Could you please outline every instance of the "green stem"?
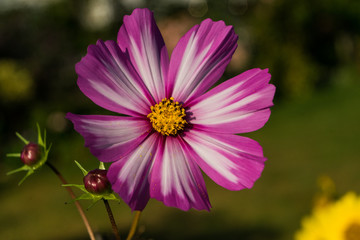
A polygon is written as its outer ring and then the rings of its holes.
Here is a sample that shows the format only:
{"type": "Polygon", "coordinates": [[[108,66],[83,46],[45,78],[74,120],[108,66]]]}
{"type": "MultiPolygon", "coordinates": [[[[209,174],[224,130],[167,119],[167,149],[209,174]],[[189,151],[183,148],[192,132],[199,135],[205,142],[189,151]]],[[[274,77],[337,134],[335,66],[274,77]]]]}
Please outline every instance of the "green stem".
{"type": "MultiPolygon", "coordinates": [[[[87,230],[90,238],[91,240],[95,240],[95,237],[93,232],[90,226],[89,222],[86,217],[82,208],[78,201],[76,201],[74,202],[76,206],[78,211],[81,216],[87,230]]],[[[52,164],[47,161],[46,163],[51,169],[58,177],[63,184],[67,184],[67,182],[61,174],[52,164]]],[[[76,197],[74,193],[71,188],[72,187],[66,187],[66,188],[70,195],[72,199],[76,199],[76,197]]]]}
{"type": "Polygon", "coordinates": [[[107,200],[105,199],[103,199],[104,204],[106,208],[109,218],[112,228],[114,234],[117,240],[120,240],[120,236],[118,232],[118,230],[116,225],[115,220],[112,213],[110,206],[107,200]]]}
{"type": "Polygon", "coordinates": [[[133,237],[136,231],[139,220],[140,219],[141,211],[135,211],[135,215],[130,229],[128,236],[126,240],[131,240],[133,237]]]}

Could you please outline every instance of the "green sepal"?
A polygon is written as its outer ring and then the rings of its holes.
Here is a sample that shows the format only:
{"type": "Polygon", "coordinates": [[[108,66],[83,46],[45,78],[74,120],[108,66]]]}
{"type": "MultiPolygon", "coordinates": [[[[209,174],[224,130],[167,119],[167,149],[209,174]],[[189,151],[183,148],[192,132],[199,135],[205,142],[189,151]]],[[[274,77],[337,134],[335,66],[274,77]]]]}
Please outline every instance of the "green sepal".
{"type": "Polygon", "coordinates": [[[5,155],[8,157],[13,157],[20,158],[21,157],[21,153],[9,153],[5,155]]]}
{"type": "Polygon", "coordinates": [[[98,201],[102,200],[102,198],[100,197],[96,197],[94,198],[91,193],[85,193],[69,202],[67,203],[74,203],[75,201],[82,200],[90,200],[92,201],[90,205],[85,209],[88,210],[95,205],[98,201]]]}
{"type": "Polygon", "coordinates": [[[107,200],[111,200],[115,201],[120,202],[120,200],[113,192],[108,194],[107,193],[104,197],[103,195],[103,199],[107,200]]]}
{"type": "Polygon", "coordinates": [[[24,138],[20,133],[16,132],[17,137],[22,141],[26,144],[25,145],[29,144],[29,141],[24,138]]]}
{"type": "Polygon", "coordinates": [[[120,202],[120,200],[113,192],[109,193],[101,194],[93,194],[87,191],[83,185],[77,184],[63,184],[60,186],[67,187],[75,187],[79,189],[84,192],[83,194],[67,203],[72,203],[76,201],[83,200],[91,200],[92,202],[89,207],[86,208],[89,209],[93,206],[99,201],[104,199],[107,200],[111,200],[115,201],[120,202]]]}
{"type": "Polygon", "coordinates": [[[23,165],[23,166],[17,169],[7,172],[6,175],[10,175],[13,174],[17,172],[23,171],[27,171],[27,173],[26,174],[18,184],[20,186],[24,181],[24,180],[32,174],[34,173],[34,171],[31,167],[27,165],[23,165]]]}
{"type": "Polygon", "coordinates": [[[41,136],[41,132],[39,124],[37,122],[36,126],[37,124],[38,138],[38,143],[39,145],[44,147],[45,149],[46,147],[46,131],[44,128],[44,141],[41,136]]]}
{"type": "Polygon", "coordinates": [[[23,165],[23,166],[14,170],[7,172],[6,175],[10,175],[16,173],[16,172],[25,171],[30,171],[31,167],[30,167],[27,165],[23,165]]]}
{"type": "MultiPolygon", "coordinates": [[[[84,168],[83,168],[81,164],[75,160],[74,161],[79,168],[82,172],[85,177],[87,175],[89,171],[88,171],[84,168]]],[[[104,170],[105,170],[105,166],[103,162],[100,162],[99,167],[99,169],[104,170]]]]}
{"type": "Polygon", "coordinates": [[[23,183],[25,179],[34,173],[34,170],[30,169],[29,170],[26,174],[18,184],[19,187],[22,183],[23,183]]]}
{"type": "Polygon", "coordinates": [[[88,210],[92,207],[98,202],[102,199],[100,198],[101,199],[93,200],[92,203],[85,209],[88,210]]]}
{"type": "Polygon", "coordinates": [[[79,167],[85,177],[88,173],[88,171],[82,167],[80,163],[79,163],[75,160],[76,165],[79,167]]]}
{"type": "Polygon", "coordinates": [[[99,169],[104,170],[106,170],[103,162],[100,162],[99,167],[99,169]]]}
{"type": "Polygon", "coordinates": [[[85,193],[76,198],[71,200],[71,201],[65,203],[70,204],[76,202],[74,201],[85,200],[91,200],[92,202],[87,208],[87,210],[91,208],[93,206],[100,200],[101,200],[101,197],[100,197],[96,199],[93,198],[90,193],[85,193]]]}
{"type": "Polygon", "coordinates": [[[61,186],[66,187],[74,187],[79,189],[84,192],[83,194],[69,202],[67,203],[73,203],[74,201],[83,200],[92,200],[92,204],[86,209],[90,209],[93,206],[99,201],[104,199],[105,200],[111,200],[115,201],[120,202],[120,200],[113,192],[109,193],[101,194],[93,194],[87,191],[83,185],[75,184],[64,184],[61,186]]]}
{"type": "Polygon", "coordinates": [[[75,187],[86,193],[87,193],[89,192],[85,189],[84,185],[74,184],[62,184],[63,187],[75,187]]]}

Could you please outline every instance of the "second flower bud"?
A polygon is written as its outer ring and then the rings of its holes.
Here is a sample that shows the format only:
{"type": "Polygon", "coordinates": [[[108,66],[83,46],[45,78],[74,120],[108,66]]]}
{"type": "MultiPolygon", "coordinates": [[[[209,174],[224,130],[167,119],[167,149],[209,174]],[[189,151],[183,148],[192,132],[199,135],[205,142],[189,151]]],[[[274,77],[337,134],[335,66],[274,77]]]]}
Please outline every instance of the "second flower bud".
{"type": "Polygon", "coordinates": [[[103,194],[112,192],[111,185],[106,175],[107,174],[107,170],[95,169],[96,170],[89,171],[87,175],[83,178],[84,185],[87,191],[93,194],[103,194]]]}

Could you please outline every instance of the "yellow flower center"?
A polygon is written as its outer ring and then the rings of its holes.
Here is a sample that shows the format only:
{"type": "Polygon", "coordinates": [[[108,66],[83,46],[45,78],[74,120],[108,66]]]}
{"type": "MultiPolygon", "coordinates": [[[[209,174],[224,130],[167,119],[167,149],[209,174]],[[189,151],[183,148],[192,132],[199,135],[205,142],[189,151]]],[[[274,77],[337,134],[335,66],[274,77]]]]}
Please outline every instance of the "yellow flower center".
{"type": "Polygon", "coordinates": [[[165,98],[159,103],[154,106],[151,106],[151,112],[147,116],[150,120],[154,129],[163,135],[169,136],[170,135],[176,135],[179,131],[184,129],[184,127],[188,122],[184,119],[186,115],[185,110],[179,102],[174,102],[174,98],[172,97],[169,99],[165,98]]]}
{"type": "Polygon", "coordinates": [[[360,224],[358,223],[352,223],[345,231],[345,240],[359,240],[360,238],[360,224]]]}

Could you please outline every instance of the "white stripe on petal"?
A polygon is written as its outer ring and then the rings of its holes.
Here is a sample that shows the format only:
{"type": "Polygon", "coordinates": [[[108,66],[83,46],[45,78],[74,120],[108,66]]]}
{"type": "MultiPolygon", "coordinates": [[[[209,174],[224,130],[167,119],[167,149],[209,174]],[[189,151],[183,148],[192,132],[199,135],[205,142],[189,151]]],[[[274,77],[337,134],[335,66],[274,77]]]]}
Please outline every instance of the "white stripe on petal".
{"type": "MultiPolygon", "coordinates": [[[[229,181],[236,184],[238,180],[238,178],[234,175],[232,171],[236,166],[231,160],[227,158],[212,147],[212,146],[217,145],[213,143],[209,144],[206,141],[210,140],[208,139],[201,139],[197,137],[191,143],[190,145],[201,158],[206,161],[206,162],[211,168],[216,169],[217,172],[224,177],[229,181]]],[[[236,156],[231,152],[228,153],[232,155],[236,156]]]]}
{"type": "Polygon", "coordinates": [[[135,186],[137,185],[141,178],[144,171],[147,171],[148,164],[152,161],[155,149],[154,146],[149,145],[151,146],[139,146],[131,155],[128,159],[126,163],[123,167],[121,171],[118,176],[119,179],[124,182],[127,182],[129,189],[129,193],[134,191],[135,186]],[[151,148],[146,148],[149,147],[151,148]]]}
{"type": "Polygon", "coordinates": [[[151,127],[147,120],[130,117],[91,115],[79,115],[68,113],[66,117],[74,123],[75,130],[79,132],[85,138],[85,146],[90,148],[91,153],[102,161],[107,162],[117,161],[117,160],[125,155],[139,144],[148,134],[151,127]]]}
{"type": "MultiPolygon", "coordinates": [[[[138,71],[149,91],[153,96],[156,101],[159,101],[161,97],[165,97],[165,88],[163,82],[163,77],[161,71],[160,62],[160,58],[159,53],[156,52],[157,47],[149,35],[150,35],[148,27],[144,27],[144,31],[142,35],[143,39],[142,45],[140,46],[134,44],[129,47],[132,53],[132,57],[138,66],[138,71]],[[141,49],[137,48],[141,46],[141,49]]],[[[130,35],[130,41],[135,43],[135,41],[130,35]]]]}
{"type": "Polygon", "coordinates": [[[85,95],[97,104],[109,110],[133,116],[146,115],[148,114],[152,101],[148,91],[145,87],[128,58],[114,41],[103,42],[99,40],[96,45],[90,45],[87,54],[76,66],[76,71],[79,76],[78,81],[78,85],[85,95]]]}
{"type": "Polygon", "coordinates": [[[262,149],[258,143],[250,139],[235,135],[214,134],[210,135],[208,133],[194,129],[184,136],[184,140],[189,144],[197,156],[196,161],[203,171],[218,184],[230,190],[239,190],[245,188],[251,188],[256,179],[259,177],[264,166],[265,159],[262,154],[262,149]]]}
{"type": "Polygon", "coordinates": [[[131,15],[124,17],[124,23],[121,27],[118,34],[118,44],[124,52],[128,52],[130,58],[133,65],[146,86],[155,102],[158,102],[165,97],[165,88],[164,84],[166,75],[168,70],[169,59],[166,47],[151,11],[147,9],[135,9],[131,15]]]}
{"type": "Polygon", "coordinates": [[[181,137],[165,137],[163,146],[161,144],[151,171],[151,176],[150,193],[151,197],[164,202],[165,205],[179,208],[183,210],[189,210],[190,208],[194,208],[198,210],[209,209],[210,205],[203,177],[199,168],[195,162],[194,156],[188,151],[192,149],[185,143],[181,137]]]}
{"type": "Polygon", "coordinates": [[[177,141],[173,141],[169,138],[166,142],[165,147],[163,160],[162,177],[161,182],[162,188],[162,192],[164,196],[168,195],[171,191],[175,190],[180,197],[184,199],[185,195],[190,198],[191,201],[195,201],[194,195],[191,190],[190,183],[192,176],[190,175],[191,171],[186,158],[183,152],[182,148],[177,141]]]}
{"type": "Polygon", "coordinates": [[[274,86],[268,83],[270,76],[267,72],[267,70],[253,69],[225,82],[214,88],[200,97],[194,100],[194,104],[190,106],[188,111],[192,113],[192,117],[191,124],[196,125],[205,130],[224,133],[242,133],[256,130],[263,126],[268,119],[270,113],[269,109],[273,104],[272,102],[275,90],[274,86]]]}
{"type": "Polygon", "coordinates": [[[212,45],[212,41],[206,46],[204,48],[201,52],[198,52],[198,40],[195,36],[195,32],[194,31],[191,36],[188,44],[186,48],[178,71],[176,77],[174,89],[174,95],[176,99],[182,99],[186,96],[190,94],[200,82],[204,76],[204,74],[200,74],[204,66],[207,62],[208,56],[206,59],[205,57],[208,53],[212,45]]]}
{"type": "MultiPolygon", "coordinates": [[[[130,97],[129,94],[123,95],[125,94],[120,94],[116,92],[114,88],[110,88],[110,87],[104,84],[94,80],[90,79],[88,79],[89,83],[90,84],[92,88],[96,89],[100,94],[109,99],[107,101],[111,101],[114,105],[118,103],[122,103],[122,106],[128,109],[132,109],[134,103],[130,103],[132,102],[129,97],[130,97]]],[[[149,112],[149,110],[145,108],[143,114],[145,115],[146,113],[145,109],[149,112]]],[[[136,95],[132,97],[134,97],[136,102],[137,95],[136,97],[136,95]]],[[[137,105],[141,107],[141,104],[137,105]]],[[[118,84],[116,85],[121,85],[119,84],[118,84]]]]}
{"type": "Polygon", "coordinates": [[[145,207],[150,196],[149,193],[149,176],[156,153],[159,146],[159,134],[151,134],[148,138],[143,141],[142,144],[137,146],[136,149],[126,156],[118,161],[113,163],[108,170],[108,177],[114,191],[119,194],[122,199],[134,210],[141,210],[145,207]]]}
{"type": "Polygon", "coordinates": [[[206,19],[199,25],[194,26],[189,32],[182,37],[176,46],[172,54],[169,67],[169,73],[167,81],[167,89],[169,93],[176,100],[185,104],[189,103],[195,98],[209,89],[220,77],[223,73],[227,64],[230,60],[233,53],[237,45],[236,43],[237,37],[232,27],[225,25],[223,21],[216,22],[206,19]]]}

